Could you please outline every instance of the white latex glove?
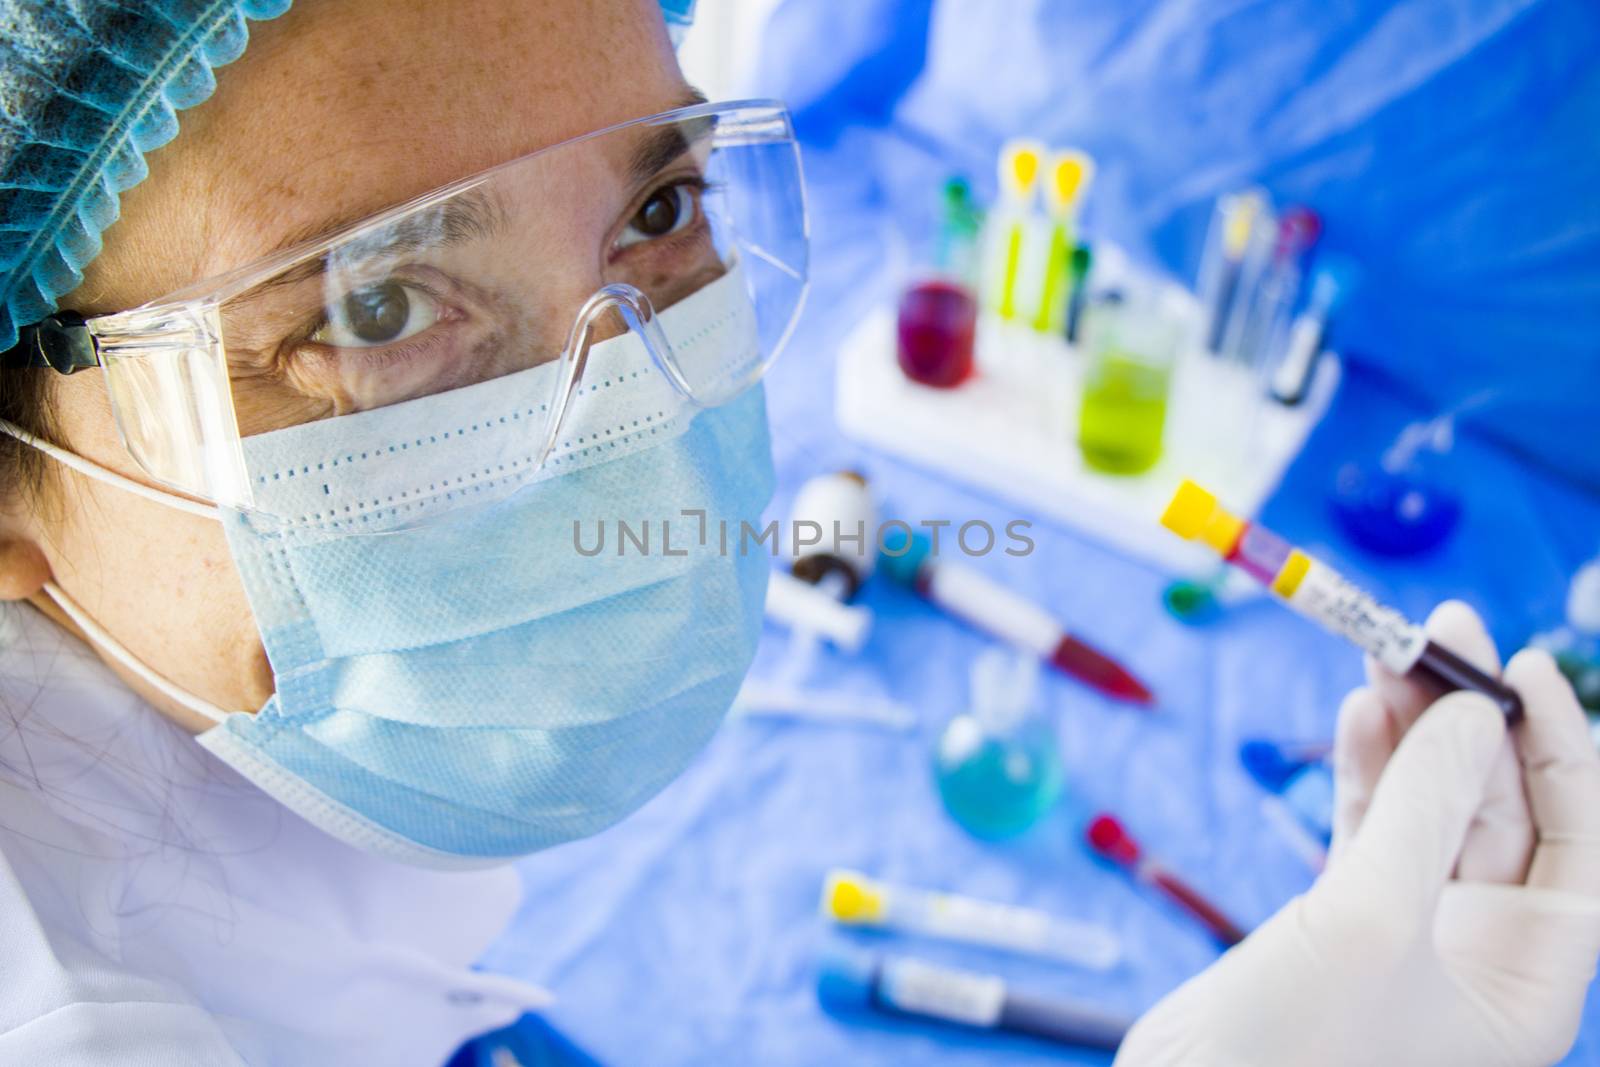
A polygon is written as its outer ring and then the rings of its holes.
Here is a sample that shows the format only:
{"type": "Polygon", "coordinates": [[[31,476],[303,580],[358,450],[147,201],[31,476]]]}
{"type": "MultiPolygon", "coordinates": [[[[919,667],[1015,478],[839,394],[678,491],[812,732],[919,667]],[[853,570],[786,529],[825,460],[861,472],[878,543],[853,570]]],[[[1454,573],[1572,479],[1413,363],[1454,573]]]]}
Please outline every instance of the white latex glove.
{"type": "MultiPolygon", "coordinates": [[[[1509,735],[1495,706],[1476,693],[1452,693],[1432,703],[1421,689],[1369,665],[1370,687],[1351,694],[1341,710],[1336,749],[1336,830],[1330,866],[1315,884],[1212,966],[1165,998],[1138,1022],[1122,1046],[1117,1067],[1271,1065],[1517,1067],[1555,1064],[1572,1045],[1600,950],[1600,766],[1579,704],[1547,653],[1526,650],[1512,659],[1503,678],[1522,696],[1527,716],[1509,735]]],[[[1452,602],[1441,606],[1427,622],[1430,636],[1492,673],[1499,667],[1492,642],[1471,610],[1452,602]]]]}

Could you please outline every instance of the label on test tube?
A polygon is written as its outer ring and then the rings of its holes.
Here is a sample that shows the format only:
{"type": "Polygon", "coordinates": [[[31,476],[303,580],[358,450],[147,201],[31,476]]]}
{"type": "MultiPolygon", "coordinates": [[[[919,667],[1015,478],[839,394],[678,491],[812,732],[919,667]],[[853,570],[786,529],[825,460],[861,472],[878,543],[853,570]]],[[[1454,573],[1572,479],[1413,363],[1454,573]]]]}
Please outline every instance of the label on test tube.
{"type": "Polygon", "coordinates": [[[929,935],[1066,960],[1083,966],[1101,969],[1113,967],[1122,952],[1115,938],[1100,928],[1054,917],[1042,911],[941,893],[931,893],[925,898],[920,928],[929,935]]]}
{"type": "Polygon", "coordinates": [[[880,997],[889,1004],[907,1013],[929,1016],[978,1027],[992,1028],[999,1022],[1005,998],[1005,984],[1000,978],[936,966],[912,959],[889,959],[884,963],[879,985],[880,997]]]}
{"type": "Polygon", "coordinates": [[[1395,611],[1382,605],[1331,568],[1295,549],[1272,583],[1272,589],[1298,612],[1344,636],[1370,654],[1389,671],[1401,675],[1408,673],[1422,656],[1428,640],[1423,629],[1395,611]]]}
{"type": "Polygon", "coordinates": [[[939,893],[929,894],[924,926],[929,934],[953,939],[975,941],[991,945],[1035,952],[1046,943],[1050,933],[1050,919],[1041,912],[939,893]]]}
{"type": "Polygon", "coordinates": [[[990,579],[981,572],[958,565],[934,565],[928,578],[927,593],[929,598],[967,623],[998,638],[1043,657],[1050,656],[1062,638],[1061,624],[1044,609],[990,579]]]}

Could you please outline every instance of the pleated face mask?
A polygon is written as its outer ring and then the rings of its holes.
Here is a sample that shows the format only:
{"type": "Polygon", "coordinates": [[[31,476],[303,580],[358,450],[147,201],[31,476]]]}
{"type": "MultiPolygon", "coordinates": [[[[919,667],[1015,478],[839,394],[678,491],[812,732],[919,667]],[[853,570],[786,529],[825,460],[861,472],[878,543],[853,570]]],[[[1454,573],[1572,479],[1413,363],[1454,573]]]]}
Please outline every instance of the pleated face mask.
{"type": "Polygon", "coordinates": [[[24,328],[8,364],[102,372],[123,444],[156,489],[112,473],[10,425],[0,427],[86,474],[222,522],[276,680],[274,696],[256,712],[218,710],[137,661],[51,582],[45,589],[96,643],[178,704],[218,721],[198,741],[303,816],[345,840],[394,858],[436,866],[488,864],[599,831],[636,808],[684,769],[722,718],[754,653],[769,562],[759,537],[743,552],[773,487],[761,379],[789,336],[806,292],[806,228],[797,152],[786,112],[774,103],[746,102],[686,107],[572,139],[399,205],[349,228],[131,310],[88,319],[65,310],[24,328]]]}
{"type": "MultiPolygon", "coordinates": [[[[257,713],[223,713],[185,695],[184,703],[220,720],[198,742],[277,799],[332,835],[383,856],[436,868],[485,865],[595,833],[636,809],[682,771],[719,725],[755,652],[770,561],[759,551],[740,551],[741,532],[754,530],[774,485],[763,392],[757,384],[716,408],[689,403],[653,365],[648,339],[630,330],[589,347],[576,392],[606,400],[579,405],[546,461],[533,470],[524,424],[535,417],[557,365],[547,364],[468,388],[250,438],[244,444],[260,480],[252,511],[223,507],[220,515],[274,672],[277,693],[257,713]]],[[[685,365],[754,348],[753,326],[739,271],[733,271],[658,317],[685,365]]],[[[95,637],[114,644],[53,586],[50,594],[95,637]]],[[[128,665],[168,692],[171,686],[129,656],[128,665]]],[[[91,477],[108,475],[71,456],[91,477]]]]}
{"type": "MultiPolygon", "coordinates": [[[[755,651],[770,560],[725,546],[716,531],[756,524],[774,483],[760,386],[716,408],[695,409],[656,371],[638,334],[630,331],[591,347],[580,390],[606,398],[580,407],[542,469],[512,494],[429,521],[430,502],[405,506],[420,488],[473,482],[511,469],[529,449],[521,427],[547,394],[548,365],[436,397],[252,438],[245,443],[262,480],[256,503],[289,523],[234,510],[225,527],[276,677],[277,693],[257,715],[230,715],[199,742],[306,818],[371,851],[429,865],[516,856],[599,831],[639,806],[680,773],[719,724],[755,651]],[[408,455],[378,484],[358,467],[393,448],[408,455]]],[[[702,350],[750,342],[734,273],[661,315],[702,350]]]]}

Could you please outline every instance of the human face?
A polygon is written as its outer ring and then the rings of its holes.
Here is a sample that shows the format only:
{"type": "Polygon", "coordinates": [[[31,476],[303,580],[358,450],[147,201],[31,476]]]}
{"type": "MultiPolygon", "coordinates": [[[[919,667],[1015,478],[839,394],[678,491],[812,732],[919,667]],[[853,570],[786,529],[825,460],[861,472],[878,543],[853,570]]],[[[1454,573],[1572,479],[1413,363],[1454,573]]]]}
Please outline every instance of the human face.
{"type": "MultiPolygon", "coordinates": [[[[122,197],[122,214],[80,289],[62,304],[91,314],[131,307],[480,170],[590,130],[680,106],[692,96],[676,65],[654,0],[453,0],[303,0],[281,19],[252,26],[252,44],[241,59],[221,70],[215,96],[181,115],[183,134],[150,157],[150,178],[122,197]]],[[[8,500],[0,520],[0,596],[29,599],[66,625],[39,589],[50,578],[138,658],[183,688],[222,708],[257,709],[272,694],[272,675],[219,525],[57,469],[42,501],[8,500]]],[[[56,442],[135,480],[146,481],[119,444],[100,371],[51,380],[56,442]]],[[[209,725],[129,679],[155,705],[191,730],[209,725]]],[[[572,284],[593,286],[579,257],[572,284]]]]}

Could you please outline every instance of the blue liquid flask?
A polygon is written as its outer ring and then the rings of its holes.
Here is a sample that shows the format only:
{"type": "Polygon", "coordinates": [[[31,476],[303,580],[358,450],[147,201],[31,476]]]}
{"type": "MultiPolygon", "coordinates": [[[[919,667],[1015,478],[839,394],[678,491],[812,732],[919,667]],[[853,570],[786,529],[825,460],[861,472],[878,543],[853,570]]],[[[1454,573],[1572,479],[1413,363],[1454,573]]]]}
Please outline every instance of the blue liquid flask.
{"type": "Polygon", "coordinates": [[[975,837],[1000,840],[1026,831],[1050,811],[1062,793],[1063,773],[1057,740],[1051,727],[1036,713],[1034,703],[1039,668],[1036,656],[995,648],[980,654],[972,669],[971,710],[953,717],[942,733],[934,753],[934,771],[941,798],[952,817],[975,837]]]}
{"type": "Polygon", "coordinates": [[[1456,528],[1462,515],[1462,498],[1455,486],[1454,470],[1448,458],[1453,448],[1455,412],[1408,425],[1376,461],[1347,463],[1339,470],[1330,498],[1331,510],[1353,542],[1379,555],[1398,557],[1420,554],[1439,546],[1456,528]]]}

